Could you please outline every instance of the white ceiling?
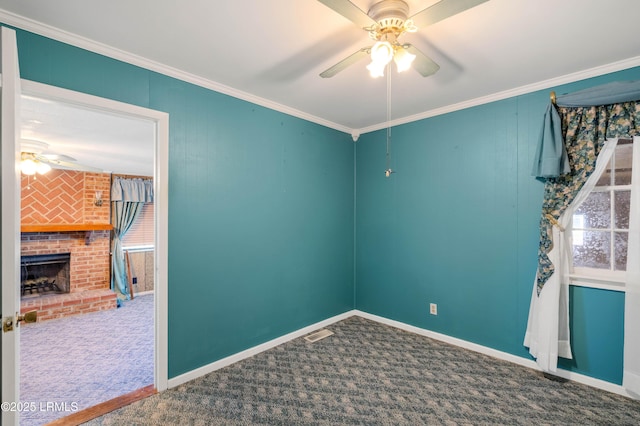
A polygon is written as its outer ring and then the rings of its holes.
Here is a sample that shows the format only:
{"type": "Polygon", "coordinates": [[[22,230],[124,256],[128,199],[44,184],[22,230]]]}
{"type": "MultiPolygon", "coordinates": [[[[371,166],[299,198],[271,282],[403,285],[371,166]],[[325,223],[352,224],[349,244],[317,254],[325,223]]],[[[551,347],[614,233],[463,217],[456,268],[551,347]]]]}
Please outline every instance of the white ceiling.
{"type": "MultiPolygon", "coordinates": [[[[136,0],[0,0],[0,20],[63,41],[174,76],[350,133],[357,134],[386,127],[386,78],[372,79],[366,69],[366,59],[329,79],[320,78],[319,73],[360,48],[371,44],[366,32],[316,0],[186,0],[180,1],[136,0]]],[[[411,34],[404,34],[402,40],[414,44],[442,67],[436,75],[424,78],[412,70],[399,75],[392,69],[391,88],[391,123],[396,124],[491,100],[640,64],[640,44],[634,35],[640,15],[640,0],[491,0],[411,34]]],[[[435,0],[407,0],[412,14],[434,4],[435,0]]],[[[367,11],[376,0],[352,0],[360,9],[367,11]]]]}
{"type": "Polygon", "coordinates": [[[23,95],[21,99],[21,140],[23,148],[42,143],[47,144],[39,154],[50,154],[63,155],[70,158],[61,158],[75,165],[96,168],[106,172],[144,176],[154,176],[154,159],[155,125],[152,121],[130,116],[117,114],[33,96],[23,95]]]}

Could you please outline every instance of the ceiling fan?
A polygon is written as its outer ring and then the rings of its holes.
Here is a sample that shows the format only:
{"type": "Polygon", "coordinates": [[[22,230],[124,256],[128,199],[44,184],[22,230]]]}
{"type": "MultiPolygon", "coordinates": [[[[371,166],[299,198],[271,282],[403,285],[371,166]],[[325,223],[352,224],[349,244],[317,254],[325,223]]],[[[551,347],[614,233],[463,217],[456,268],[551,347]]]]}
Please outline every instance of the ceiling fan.
{"type": "Polygon", "coordinates": [[[439,65],[411,44],[402,42],[397,39],[406,32],[414,32],[422,28],[464,11],[489,0],[442,0],[410,16],[409,5],[404,0],[383,0],[373,5],[366,13],[348,0],[317,0],[351,21],[369,33],[370,38],[375,41],[374,45],[362,48],[321,73],[320,77],[329,78],[370,54],[372,61],[367,67],[373,77],[382,76],[386,65],[393,59],[397,66],[399,73],[413,66],[415,70],[425,77],[435,74],[439,69],[439,65]]]}
{"type": "Polygon", "coordinates": [[[70,170],[94,172],[104,172],[101,169],[76,163],[76,159],[67,155],[52,152],[48,150],[49,146],[46,142],[30,139],[21,139],[20,143],[21,155],[21,170],[25,175],[44,174],[53,168],[70,170]]]}

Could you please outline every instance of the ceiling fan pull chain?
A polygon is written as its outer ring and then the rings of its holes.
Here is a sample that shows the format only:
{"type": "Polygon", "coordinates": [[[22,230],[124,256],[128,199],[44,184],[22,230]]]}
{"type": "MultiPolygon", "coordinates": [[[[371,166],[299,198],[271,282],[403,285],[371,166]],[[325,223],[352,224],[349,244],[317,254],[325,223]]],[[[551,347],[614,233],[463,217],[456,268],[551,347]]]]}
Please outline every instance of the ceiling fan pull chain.
{"type": "MultiPolygon", "coordinates": [[[[386,92],[387,100],[387,107],[386,116],[387,122],[386,145],[386,165],[385,176],[389,177],[392,172],[390,165],[390,159],[391,155],[390,152],[391,130],[390,120],[391,118],[391,74],[387,68],[387,88],[386,92]]],[[[390,69],[390,64],[386,66],[390,69]]]]}

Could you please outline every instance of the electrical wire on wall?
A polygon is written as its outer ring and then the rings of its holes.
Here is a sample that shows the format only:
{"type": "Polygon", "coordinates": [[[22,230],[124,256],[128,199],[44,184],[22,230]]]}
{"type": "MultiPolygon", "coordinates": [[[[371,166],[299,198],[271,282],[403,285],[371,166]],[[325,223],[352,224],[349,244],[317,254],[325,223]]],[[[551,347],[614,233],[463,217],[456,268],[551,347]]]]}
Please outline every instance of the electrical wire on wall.
{"type": "Polygon", "coordinates": [[[386,143],[386,163],[385,176],[388,178],[394,171],[390,167],[391,156],[390,152],[391,132],[390,119],[391,121],[391,78],[390,65],[387,65],[387,89],[386,93],[387,99],[387,103],[386,118],[387,122],[386,143]]]}

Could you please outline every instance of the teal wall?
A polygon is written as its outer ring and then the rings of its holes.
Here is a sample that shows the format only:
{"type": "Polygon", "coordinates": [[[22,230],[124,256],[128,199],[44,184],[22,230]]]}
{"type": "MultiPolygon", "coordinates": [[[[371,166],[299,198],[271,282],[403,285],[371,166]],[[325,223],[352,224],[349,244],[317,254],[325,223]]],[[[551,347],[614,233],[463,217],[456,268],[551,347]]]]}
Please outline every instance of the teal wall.
{"type": "MultiPolygon", "coordinates": [[[[385,131],[362,135],[354,147],[348,135],[143,69],[18,30],[21,73],[23,78],[167,112],[170,116],[169,179],[169,377],[173,377],[313,323],[354,308],[528,358],[522,344],[534,275],[542,184],[529,176],[541,119],[549,97],[545,90],[400,126],[393,129],[392,168],[399,173],[385,179],[385,131]],[[354,159],[356,167],[355,258],[354,253],[354,159]],[[439,316],[428,315],[428,303],[438,303],[439,316]]],[[[561,363],[562,367],[619,384],[621,380],[623,314],[624,294],[584,288],[571,288],[572,336],[576,360],[561,363]]],[[[555,88],[559,94],[610,81],[640,78],[640,69],[634,69],[555,88]]]]}
{"type": "MultiPolygon", "coordinates": [[[[549,100],[549,89],[398,126],[392,130],[391,168],[398,171],[389,178],[384,177],[386,144],[385,131],[362,135],[357,143],[356,242],[356,305],[357,309],[524,357],[530,357],[523,341],[536,266],[539,215],[541,208],[543,184],[530,176],[542,117],[549,100]],[[438,304],[438,316],[429,315],[429,302],[438,304]]],[[[585,288],[571,288],[571,328],[575,360],[561,362],[561,367],[618,384],[622,381],[623,327],[624,293],[585,288]]],[[[560,94],[615,80],[640,79],[640,67],[554,88],[560,94]]]]}
{"type": "Polygon", "coordinates": [[[165,76],[22,31],[18,31],[18,45],[22,78],[167,112],[170,116],[169,161],[169,242],[168,253],[169,331],[169,374],[170,378],[298,329],[352,309],[354,305],[353,282],[353,143],[349,135],[165,76]]]}

